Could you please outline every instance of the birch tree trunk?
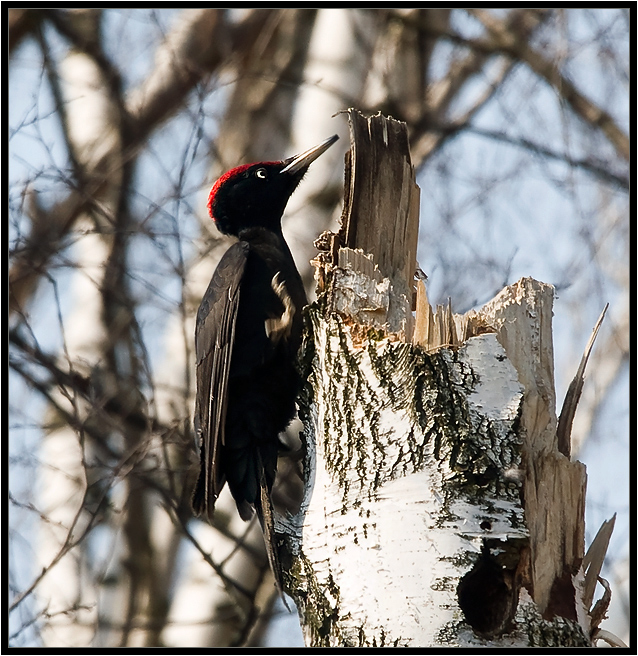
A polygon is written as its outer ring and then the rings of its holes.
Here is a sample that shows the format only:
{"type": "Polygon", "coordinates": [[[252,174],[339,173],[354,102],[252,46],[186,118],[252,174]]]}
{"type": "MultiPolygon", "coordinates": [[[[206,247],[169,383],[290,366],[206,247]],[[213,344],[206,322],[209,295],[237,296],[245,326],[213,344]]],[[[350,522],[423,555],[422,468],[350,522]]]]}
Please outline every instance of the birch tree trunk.
{"type": "Polygon", "coordinates": [[[479,311],[454,316],[449,308],[430,309],[422,280],[417,285],[415,326],[411,303],[418,224],[418,192],[409,156],[405,125],[378,115],[367,119],[350,109],[351,151],[346,160],[346,201],[339,235],[324,234],[318,259],[319,301],[309,308],[302,361],[308,381],[301,402],[307,452],[305,464],[306,494],[299,514],[280,522],[289,589],[299,608],[307,646],[589,646],[593,627],[583,593],[585,467],[557,450],[551,322],[553,287],[527,278],[507,288],[479,311]]]}
{"type": "MultiPolygon", "coordinates": [[[[110,431],[95,415],[89,405],[76,395],[55,390],[59,413],[49,411],[51,429],[43,442],[41,469],[41,506],[48,521],[42,523],[38,539],[38,555],[47,568],[40,589],[49,617],[42,630],[44,646],[86,647],[94,637],[97,616],[96,603],[99,592],[87,580],[88,563],[85,538],[96,518],[100,504],[99,493],[87,504],[89,489],[100,477],[90,468],[95,455],[85,435],[95,429],[106,444],[110,431]],[[63,411],[74,421],[64,422],[63,411]],[[72,556],[63,557],[72,550],[72,556]]],[[[101,318],[105,308],[100,290],[105,288],[109,257],[113,247],[113,231],[101,230],[100,225],[114,223],[121,192],[122,176],[119,155],[120,142],[116,110],[107,93],[107,86],[99,68],[83,53],[72,50],[62,63],[54,90],[64,99],[66,110],[64,125],[68,146],[75,164],[96,173],[111,171],[108,184],[102,184],[94,196],[96,211],[80,215],[75,255],[81,271],[75,274],[73,282],[75,306],[64,333],[66,358],[75,363],[75,372],[95,375],[97,379],[105,369],[103,348],[110,341],[101,318]]],[[[99,28],[100,10],[77,10],[73,16],[79,29],[88,34],[99,28]]]]}

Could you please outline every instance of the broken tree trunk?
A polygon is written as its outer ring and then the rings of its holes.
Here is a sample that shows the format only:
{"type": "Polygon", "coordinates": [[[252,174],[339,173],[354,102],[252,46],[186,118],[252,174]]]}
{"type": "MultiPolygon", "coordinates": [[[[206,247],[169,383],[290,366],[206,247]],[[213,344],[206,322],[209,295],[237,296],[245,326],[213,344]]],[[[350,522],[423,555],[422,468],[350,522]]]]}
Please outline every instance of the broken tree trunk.
{"type": "Polygon", "coordinates": [[[307,646],[581,646],[591,644],[592,626],[583,593],[585,467],[562,454],[557,448],[551,316],[554,288],[528,278],[508,287],[478,312],[455,316],[449,307],[432,312],[421,280],[414,291],[419,195],[410,158],[405,124],[378,115],[367,119],[350,109],[351,150],[346,159],[346,196],[340,233],[321,235],[317,260],[318,301],[307,310],[307,336],[302,355],[307,381],[300,403],[306,443],[306,493],[299,514],[278,521],[284,577],[298,607],[307,646]],[[413,291],[416,298],[416,315],[412,310],[413,291]]]}

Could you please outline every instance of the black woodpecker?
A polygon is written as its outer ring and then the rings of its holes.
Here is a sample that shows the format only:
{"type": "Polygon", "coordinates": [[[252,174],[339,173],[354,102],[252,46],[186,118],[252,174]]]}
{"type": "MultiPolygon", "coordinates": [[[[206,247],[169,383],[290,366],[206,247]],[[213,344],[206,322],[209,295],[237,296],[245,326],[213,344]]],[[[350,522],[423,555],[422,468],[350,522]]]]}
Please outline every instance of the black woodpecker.
{"type": "Polygon", "coordinates": [[[301,310],[307,302],[301,278],[282,233],[281,220],[287,202],[313,161],[328,149],[339,137],[335,135],[303,153],[285,160],[242,165],[225,173],[213,184],[208,201],[209,214],[221,232],[238,238],[220,260],[198,310],[195,333],[196,363],[196,385],[195,429],[200,441],[200,470],[192,501],[194,513],[212,517],[216,500],[227,482],[241,518],[248,521],[256,511],[265,535],[270,561],[274,570],[272,505],[269,497],[276,476],[279,435],[295,415],[295,402],[300,383],[294,362],[301,341],[302,325],[301,310]]]}

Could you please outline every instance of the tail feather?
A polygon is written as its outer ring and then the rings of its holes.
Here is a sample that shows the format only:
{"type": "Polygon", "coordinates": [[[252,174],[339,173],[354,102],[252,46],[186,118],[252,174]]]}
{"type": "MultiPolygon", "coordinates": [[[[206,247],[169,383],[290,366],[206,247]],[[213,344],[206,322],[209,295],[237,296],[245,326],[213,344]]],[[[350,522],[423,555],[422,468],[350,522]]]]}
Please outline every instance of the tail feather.
{"type": "Polygon", "coordinates": [[[283,577],[281,565],[279,560],[276,536],[274,528],[274,510],[270,496],[270,492],[262,468],[262,472],[260,478],[260,494],[255,504],[255,509],[263,532],[266,550],[270,566],[275,578],[275,583],[284,604],[288,610],[290,610],[283,594],[283,577]]]}
{"type": "Polygon", "coordinates": [[[204,516],[211,522],[213,516],[216,497],[210,494],[206,484],[206,472],[204,467],[201,467],[197,482],[192,494],[191,501],[191,505],[194,512],[195,516],[204,516]]]}
{"type": "Polygon", "coordinates": [[[236,501],[236,505],[238,512],[240,516],[243,521],[249,521],[253,517],[254,511],[252,506],[245,500],[240,501],[236,501]]]}

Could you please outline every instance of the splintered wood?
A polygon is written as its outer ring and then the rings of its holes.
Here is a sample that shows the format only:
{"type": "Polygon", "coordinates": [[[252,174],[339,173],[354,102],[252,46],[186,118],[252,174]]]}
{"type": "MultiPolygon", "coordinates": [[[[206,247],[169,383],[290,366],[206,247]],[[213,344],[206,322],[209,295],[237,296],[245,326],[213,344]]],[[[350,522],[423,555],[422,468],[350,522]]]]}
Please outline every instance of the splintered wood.
{"type": "Polygon", "coordinates": [[[366,118],[354,110],[348,110],[348,117],[351,135],[351,149],[346,155],[345,178],[345,197],[339,234],[324,233],[315,243],[320,251],[313,263],[316,268],[317,292],[327,292],[327,312],[337,312],[343,317],[393,334],[404,341],[409,341],[412,333],[412,303],[419,216],[419,192],[410,158],[407,131],[404,123],[378,115],[366,118]]]}
{"type": "Polygon", "coordinates": [[[327,313],[336,312],[351,323],[384,331],[392,338],[417,344],[430,351],[440,347],[456,347],[472,336],[493,331],[475,311],[460,316],[452,313],[451,303],[433,311],[428,302],[425,284],[420,279],[415,288],[416,252],[418,239],[420,190],[416,183],[409,151],[408,138],[405,124],[379,114],[368,118],[353,110],[349,110],[348,117],[351,135],[351,149],[346,156],[344,205],[339,233],[325,232],[314,242],[319,251],[312,263],[316,268],[317,293],[326,293],[327,313]],[[413,316],[414,298],[417,309],[413,316]]]}
{"type": "Polygon", "coordinates": [[[418,280],[416,286],[416,298],[414,332],[412,338],[412,343],[419,345],[429,351],[444,347],[457,347],[473,336],[496,331],[488,325],[481,314],[473,310],[462,315],[453,313],[450,299],[447,305],[439,305],[434,312],[429,303],[425,284],[422,280],[418,280]]]}
{"type": "Polygon", "coordinates": [[[415,181],[415,175],[410,156],[407,130],[404,123],[378,115],[366,119],[358,113],[351,110],[348,115],[353,146],[346,163],[346,199],[341,220],[342,224],[341,234],[344,246],[351,249],[360,249],[365,253],[374,255],[376,265],[391,281],[395,291],[411,299],[413,280],[416,268],[416,252],[418,236],[420,190],[415,181]]]}

